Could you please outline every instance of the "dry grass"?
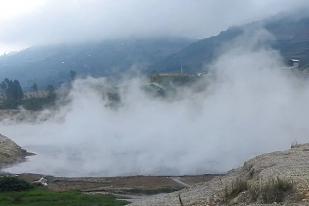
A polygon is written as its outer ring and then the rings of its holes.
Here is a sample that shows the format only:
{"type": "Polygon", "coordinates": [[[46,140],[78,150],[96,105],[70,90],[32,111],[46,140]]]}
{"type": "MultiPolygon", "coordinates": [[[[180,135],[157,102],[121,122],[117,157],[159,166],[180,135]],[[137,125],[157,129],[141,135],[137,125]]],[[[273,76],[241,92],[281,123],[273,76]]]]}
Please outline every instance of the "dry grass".
{"type": "Polygon", "coordinates": [[[237,179],[233,180],[230,186],[226,186],[224,190],[224,198],[225,202],[226,202],[234,198],[240,194],[240,193],[245,191],[248,190],[248,184],[247,180],[245,180],[241,178],[235,178],[237,179]]]}
{"type": "Polygon", "coordinates": [[[253,201],[255,201],[259,200],[263,203],[266,203],[283,202],[286,197],[287,196],[295,192],[294,183],[290,181],[276,177],[278,178],[271,179],[269,180],[261,186],[251,186],[249,189],[250,196],[251,196],[253,201]]]}
{"type": "Polygon", "coordinates": [[[247,193],[247,202],[258,202],[267,204],[276,202],[278,203],[283,202],[289,196],[294,195],[296,190],[292,181],[287,180],[276,177],[278,178],[271,179],[263,183],[257,184],[250,184],[249,181],[241,178],[237,178],[232,181],[230,185],[225,187],[224,191],[224,195],[223,199],[226,204],[236,197],[240,195],[240,193],[245,192],[247,193]]]}

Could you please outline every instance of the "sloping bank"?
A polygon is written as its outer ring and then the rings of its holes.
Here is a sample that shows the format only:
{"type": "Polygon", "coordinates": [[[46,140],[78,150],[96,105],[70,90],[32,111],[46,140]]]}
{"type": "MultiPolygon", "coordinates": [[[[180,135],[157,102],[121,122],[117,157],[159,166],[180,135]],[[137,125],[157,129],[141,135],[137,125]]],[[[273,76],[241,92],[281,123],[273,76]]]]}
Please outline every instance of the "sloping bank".
{"type": "Polygon", "coordinates": [[[24,161],[26,156],[31,155],[27,151],[23,149],[14,142],[7,137],[0,134],[0,169],[4,167],[8,166],[12,164],[24,161]]]}
{"type": "Polygon", "coordinates": [[[158,195],[135,202],[131,205],[138,206],[144,205],[151,206],[176,206],[233,205],[309,205],[309,144],[302,145],[293,145],[290,150],[279,152],[275,152],[258,156],[244,163],[243,167],[230,171],[226,176],[215,178],[209,181],[174,193],[158,195]]]}

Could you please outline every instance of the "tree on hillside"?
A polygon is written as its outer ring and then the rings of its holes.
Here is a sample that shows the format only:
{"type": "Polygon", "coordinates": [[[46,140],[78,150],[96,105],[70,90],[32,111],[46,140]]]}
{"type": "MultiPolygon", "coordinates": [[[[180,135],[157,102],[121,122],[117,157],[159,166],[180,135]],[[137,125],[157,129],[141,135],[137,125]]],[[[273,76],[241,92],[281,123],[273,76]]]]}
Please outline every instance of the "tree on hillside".
{"type": "MultiPolygon", "coordinates": [[[[54,105],[56,98],[56,94],[55,89],[53,85],[48,85],[46,88],[45,93],[46,91],[46,95],[34,95],[29,97],[31,98],[28,98],[22,101],[22,105],[25,109],[30,110],[41,110],[46,107],[48,107],[54,105]]],[[[34,85],[31,87],[33,92],[39,91],[38,90],[38,88],[36,84],[32,84],[34,85]]]]}
{"type": "Polygon", "coordinates": [[[31,90],[36,93],[37,91],[38,93],[38,86],[35,82],[31,87],[31,90]]]}
{"type": "Polygon", "coordinates": [[[1,82],[0,87],[5,98],[5,103],[9,108],[13,108],[17,107],[20,103],[24,96],[23,90],[18,80],[10,80],[6,78],[5,80],[1,82]]]}
{"type": "Polygon", "coordinates": [[[14,98],[18,101],[22,100],[24,96],[24,93],[19,81],[18,80],[14,80],[13,82],[13,86],[15,95],[14,98]]]}
{"type": "Polygon", "coordinates": [[[47,94],[48,98],[53,99],[56,97],[55,89],[53,85],[48,85],[46,89],[47,90],[47,94]]]}
{"type": "Polygon", "coordinates": [[[75,80],[77,75],[76,71],[72,70],[70,70],[70,80],[73,81],[75,80]]]}

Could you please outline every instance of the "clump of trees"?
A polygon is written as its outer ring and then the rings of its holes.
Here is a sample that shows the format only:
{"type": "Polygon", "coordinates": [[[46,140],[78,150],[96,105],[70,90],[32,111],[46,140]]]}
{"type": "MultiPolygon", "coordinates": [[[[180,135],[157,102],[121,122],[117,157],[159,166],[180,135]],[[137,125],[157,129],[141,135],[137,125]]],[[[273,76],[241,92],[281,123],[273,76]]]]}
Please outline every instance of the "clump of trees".
{"type": "MultiPolygon", "coordinates": [[[[35,95],[22,101],[22,105],[25,109],[30,110],[40,110],[47,106],[53,105],[55,103],[56,99],[56,92],[54,86],[50,85],[48,85],[45,91],[46,93],[46,95],[42,96],[37,96],[35,95]]],[[[39,92],[38,87],[35,83],[31,88],[32,90],[32,92],[37,93],[39,92]]]]}
{"type": "Polygon", "coordinates": [[[15,108],[20,104],[23,99],[24,95],[24,93],[19,81],[17,80],[10,80],[6,78],[5,80],[1,82],[0,87],[2,92],[2,96],[4,96],[4,105],[8,108],[15,108]]]}
{"type": "Polygon", "coordinates": [[[43,109],[43,107],[54,104],[54,103],[56,99],[56,94],[54,86],[50,85],[48,85],[46,89],[42,91],[44,95],[38,95],[40,91],[39,90],[38,86],[35,82],[31,87],[31,89],[32,95],[30,96],[25,94],[19,81],[17,80],[11,80],[7,78],[0,82],[0,109],[15,109],[19,107],[19,106],[23,106],[25,109],[32,110],[38,110],[43,109]]]}

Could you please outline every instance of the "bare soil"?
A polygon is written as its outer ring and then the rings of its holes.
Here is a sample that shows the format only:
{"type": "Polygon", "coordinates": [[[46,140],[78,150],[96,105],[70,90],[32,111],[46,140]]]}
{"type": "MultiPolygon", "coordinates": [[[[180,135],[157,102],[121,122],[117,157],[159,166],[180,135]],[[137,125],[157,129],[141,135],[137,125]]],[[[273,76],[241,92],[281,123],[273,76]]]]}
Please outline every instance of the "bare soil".
{"type": "Polygon", "coordinates": [[[72,178],[60,177],[46,176],[38,174],[20,174],[19,177],[27,181],[31,182],[39,179],[42,177],[48,178],[48,188],[54,191],[64,191],[77,190],[87,192],[107,192],[123,194],[148,194],[146,195],[154,194],[170,192],[177,191],[186,187],[173,179],[176,178],[189,185],[200,183],[211,180],[213,178],[217,175],[209,175],[187,176],[174,177],[166,176],[141,176],[119,177],[88,177],[72,178]]]}

